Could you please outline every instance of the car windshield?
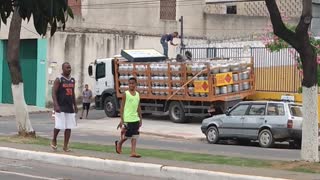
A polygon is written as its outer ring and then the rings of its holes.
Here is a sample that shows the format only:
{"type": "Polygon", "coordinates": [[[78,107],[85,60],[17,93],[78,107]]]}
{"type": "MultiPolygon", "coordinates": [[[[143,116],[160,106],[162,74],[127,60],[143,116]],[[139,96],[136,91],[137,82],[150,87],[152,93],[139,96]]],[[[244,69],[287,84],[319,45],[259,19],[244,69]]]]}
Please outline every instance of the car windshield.
{"type": "Polygon", "coordinates": [[[290,114],[293,116],[298,117],[302,117],[302,106],[298,105],[289,105],[290,110],[290,114]]]}

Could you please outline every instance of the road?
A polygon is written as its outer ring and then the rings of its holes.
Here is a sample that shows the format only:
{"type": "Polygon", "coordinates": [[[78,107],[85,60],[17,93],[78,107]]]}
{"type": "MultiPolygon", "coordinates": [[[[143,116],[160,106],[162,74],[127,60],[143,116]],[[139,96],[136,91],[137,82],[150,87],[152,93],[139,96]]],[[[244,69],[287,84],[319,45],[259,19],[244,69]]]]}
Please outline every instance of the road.
{"type": "Polygon", "coordinates": [[[91,179],[98,180],[129,180],[127,179],[134,180],[142,180],[140,179],[149,180],[163,180],[165,179],[147,177],[122,174],[112,173],[100,171],[96,171],[79,168],[72,168],[64,166],[60,166],[47,164],[35,161],[30,161],[12,160],[0,158],[0,179],[3,180],[63,180],[87,180],[91,179]]]}
{"type": "MultiPolygon", "coordinates": [[[[153,136],[142,136],[139,140],[138,147],[170,150],[192,152],[209,154],[242,157],[276,160],[297,160],[300,156],[300,151],[295,149],[288,149],[287,145],[278,144],[277,148],[269,148],[267,149],[258,147],[258,144],[251,144],[250,146],[215,144],[216,145],[207,144],[206,141],[186,140],[168,138],[164,138],[153,136]]],[[[84,132],[83,130],[80,132],[75,129],[72,133],[72,140],[70,141],[84,142],[113,145],[115,139],[118,139],[118,135],[99,132],[90,129],[84,132]]],[[[34,128],[39,135],[48,137],[52,137],[52,130],[54,126],[54,122],[50,118],[49,114],[45,113],[41,113],[39,114],[31,114],[30,117],[34,128]]],[[[12,134],[16,134],[16,127],[14,117],[0,117],[0,134],[5,135],[12,134]]],[[[99,120],[106,121],[106,126],[108,125],[103,111],[95,111],[95,110],[90,113],[90,119],[82,121],[99,120]]],[[[147,123],[152,123],[156,126],[158,122],[167,123],[169,129],[173,122],[162,120],[166,118],[158,118],[161,120],[144,120],[147,121],[151,121],[147,123]]],[[[198,122],[199,126],[200,128],[200,122],[198,122]]]]}

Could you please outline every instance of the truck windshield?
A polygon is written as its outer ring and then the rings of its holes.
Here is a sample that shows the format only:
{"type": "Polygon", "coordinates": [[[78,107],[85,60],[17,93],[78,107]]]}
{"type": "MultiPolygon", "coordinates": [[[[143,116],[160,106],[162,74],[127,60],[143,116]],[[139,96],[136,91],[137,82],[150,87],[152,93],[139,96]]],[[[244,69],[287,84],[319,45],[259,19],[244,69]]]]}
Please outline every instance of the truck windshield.
{"type": "Polygon", "coordinates": [[[296,105],[289,105],[290,110],[290,114],[293,116],[298,117],[302,117],[302,106],[296,105]]]}
{"type": "Polygon", "coordinates": [[[100,63],[96,65],[96,79],[104,78],[105,76],[105,63],[100,63]]]}

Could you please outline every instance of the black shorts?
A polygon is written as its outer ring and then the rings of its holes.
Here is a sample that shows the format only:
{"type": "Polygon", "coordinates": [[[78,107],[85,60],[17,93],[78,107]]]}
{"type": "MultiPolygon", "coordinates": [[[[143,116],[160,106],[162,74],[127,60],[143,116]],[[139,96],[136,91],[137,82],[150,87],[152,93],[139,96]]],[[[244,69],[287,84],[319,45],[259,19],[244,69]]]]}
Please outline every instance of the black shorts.
{"type": "Polygon", "coordinates": [[[138,122],[131,122],[125,123],[126,133],[125,132],[125,137],[130,138],[139,136],[140,121],[136,121],[138,122]]]}
{"type": "Polygon", "coordinates": [[[83,103],[83,109],[85,110],[89,110],[90,108],[90,103],[83,103]]]}

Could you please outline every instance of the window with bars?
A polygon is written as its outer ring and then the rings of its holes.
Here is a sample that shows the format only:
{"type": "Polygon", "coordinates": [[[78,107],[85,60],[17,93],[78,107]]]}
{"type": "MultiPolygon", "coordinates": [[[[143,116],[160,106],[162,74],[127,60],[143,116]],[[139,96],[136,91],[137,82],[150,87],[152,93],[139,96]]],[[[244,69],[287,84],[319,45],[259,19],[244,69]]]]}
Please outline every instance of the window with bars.
{"type": "Polygon", "coordinates": [[[160,19],[165,20],[176,20],[176,0],[160,0],[160,19]]]}

